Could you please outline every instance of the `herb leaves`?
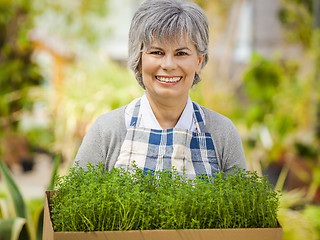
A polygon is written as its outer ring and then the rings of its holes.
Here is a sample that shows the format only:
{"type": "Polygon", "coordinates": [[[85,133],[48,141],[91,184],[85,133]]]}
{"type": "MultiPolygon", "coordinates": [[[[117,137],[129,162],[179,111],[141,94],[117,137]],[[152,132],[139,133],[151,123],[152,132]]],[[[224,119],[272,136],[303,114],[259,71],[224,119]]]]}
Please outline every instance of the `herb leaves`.
{"type": "Polygon", "coordinates": [[[59,177],[57,182],[58,190],[54,196],[51,213],[55,231],[100,231],[133,230],[168,229],[193,229],[216,228],[267,228],[278,227],[277,218],[277,213],[279,205],[279,194],[273,191],[266,178],[259,177],[254,173],[237,168],[233,174],[226,175],[221,172],[212,177],[202,176],[192,180],[185,178],[174,170],[170,171],[164,170],[153,173],[144,171],[134,166],[129,171],[114,168],[110,171],[104,171],[103,165],[93,166],[89,164],[87,170],[74,166],[68,175],[59,177]]]}

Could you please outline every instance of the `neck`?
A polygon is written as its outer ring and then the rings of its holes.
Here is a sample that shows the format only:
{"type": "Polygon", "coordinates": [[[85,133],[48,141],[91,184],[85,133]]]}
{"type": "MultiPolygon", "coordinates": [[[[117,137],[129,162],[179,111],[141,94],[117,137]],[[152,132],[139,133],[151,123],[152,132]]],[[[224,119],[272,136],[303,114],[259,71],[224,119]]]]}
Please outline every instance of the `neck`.
{"type": "Polygon", "coordinates": [[[174,128],[176,125],[187,103],[188,96],[184,99],[180,101],[169,99],[155,99],[147,93],[146,93],[150,106],[159,124],[163,129],[167,129],[174,128]]]}

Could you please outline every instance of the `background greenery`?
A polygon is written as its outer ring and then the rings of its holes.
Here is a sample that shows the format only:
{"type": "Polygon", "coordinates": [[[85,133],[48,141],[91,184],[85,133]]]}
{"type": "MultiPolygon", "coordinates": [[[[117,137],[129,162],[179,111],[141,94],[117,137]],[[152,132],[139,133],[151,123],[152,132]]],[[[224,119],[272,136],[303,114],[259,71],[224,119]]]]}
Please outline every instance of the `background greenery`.
{"type": "MultiPolygon", "coordinates": [[[[133,75],[123,63],[110,60],[101,51],[103,39],[112,34],[108,25],[100,24],[109,13],[108,1],[84,1],[0,0],[0,159],[8,166],[21,165],[26,169],[32,165],[35,153],[44,152],[52,156],[61,155],[63,160],[59,170],[64,173],[70,166],[83,137],[95,118],[101,114],[128,103],[135,98],[141,96],[142,90],[135,81],[133,75]],[[44,117],[37,118],[39,111],[44,117]]],[[[201,104],[231,118],[239,130],[242,138],[249,169],[257,171],[260,175],[267,174],[276,188],[283,191],[280,203],[279,220],[284,230],[284,239],[320,239],[320,193],[319,189],[320,179],[319,153],[320,137],[319,103],[320,81],[320,46],[319,13],[315,6],[319,6],[319,0],[282,0],[279,18],[286,36],[285,47],[297,47],[302,51],[299,58],[288,58],[279,54],[270,58],[254,53],[242,74],[240,84],[229,81],[226,85],[211,69],[216,69],[212,60],[202,73],[203,81],[191,91],[191,97],[201,104]]],[[[215,36],[223,32],[232,4],[236,1],[196,0],[209,15],[216,17],[208,22],[215,24],[215,36]]],[[[1,190],[0,203],[8,199],[8,191],[1,190]]],[[[16,224],[23,227],[23,219],[16,224]]],[[[3,209],[0,217],[4,219],[4,213],[3,209]]]]}

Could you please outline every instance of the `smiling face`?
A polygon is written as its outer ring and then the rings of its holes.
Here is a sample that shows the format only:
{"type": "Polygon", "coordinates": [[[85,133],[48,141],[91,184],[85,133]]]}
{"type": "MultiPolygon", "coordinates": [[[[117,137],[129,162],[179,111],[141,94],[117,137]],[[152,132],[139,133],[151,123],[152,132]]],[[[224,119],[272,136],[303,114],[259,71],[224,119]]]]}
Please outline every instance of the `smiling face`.
{"type": "Polygon", "coordinates": [[[188,93],[193,83],[195,74],[200,72],[203,59],[205,55],[199,56],[196,48],[192,42],[183,38],[184,40],[177,42],[162,43],[158,41],[153,41],[150,46],[142,54],[140,69],[142,74],[143,82],[145,86],[147,96],[149,101],[158,102],[169,101],[186,102],[188,97],[188,93]]]}

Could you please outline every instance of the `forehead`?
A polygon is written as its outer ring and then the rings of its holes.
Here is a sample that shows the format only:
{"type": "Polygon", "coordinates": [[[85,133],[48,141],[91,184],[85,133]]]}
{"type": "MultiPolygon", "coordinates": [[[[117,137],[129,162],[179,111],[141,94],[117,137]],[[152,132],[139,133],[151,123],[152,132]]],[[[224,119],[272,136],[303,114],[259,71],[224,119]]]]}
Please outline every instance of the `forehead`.
{"type": "Polygon", "coordinates": [[[147,48],[154,48],[152,47],[160,48],[166,50],[166,49],[170,50],[174,50],[183,48],[187,48],[191,50],[192,51],[196,51],[196,48],[192,41],[188,38],[182,38],[178,41],[177,39],[175,40],[166,39],[161,41],[160,39],[154,39],[147,48]]]}

